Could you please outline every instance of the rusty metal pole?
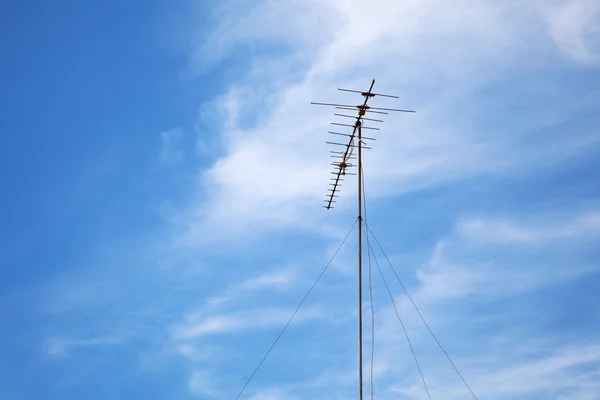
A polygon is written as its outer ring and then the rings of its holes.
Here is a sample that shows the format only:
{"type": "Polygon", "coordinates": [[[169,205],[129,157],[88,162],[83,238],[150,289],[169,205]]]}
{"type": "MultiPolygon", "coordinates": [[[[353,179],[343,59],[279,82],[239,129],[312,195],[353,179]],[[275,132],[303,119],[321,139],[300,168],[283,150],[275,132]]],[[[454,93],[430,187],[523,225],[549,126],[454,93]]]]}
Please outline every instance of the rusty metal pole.
{"type": "MultiPolygon", "coordinates": [[[[333,208],[334,198],[337,197],[343,176],[351,174],[345,171],[348,167],[347,161],[354,158],[352,152],[356,147],[354,140],[358,139],[358,152],[357,156],[358,180],[358,300],[359,369],[359,400],[363,400],[363,322],[362,299],[362,209],[363,202],[362,198],[364,189],[363,184],[362,157],[362,120],[384,122],[381,120],[364,117],[367,112],[386,115],[390,112],[407,112],[412,113],[416,111],[390,108],[372,107],[367,105],[369,98],[377,96],[392,98],[399,98],[395,96],[372,92],[375,81],[373,78],[369,90],[365,92],[356,90],[344,89],[337,89],[346,92],[360,93],[364,98],[364,102],[360,105],[343,104],[311,102],[311,104],[333,107],[344,110],[358,110],[355,124],[331,123],[334,125],[352,127],[354,131],[350,134],[335,132],[328,132],[335,135],[350,136],[345,151],[330,151],[335,154],[334,158],[340,158],[341,162],[332,164],[339,170],[331,173],[336,177],[330,179],[335,182],[329,185],[334,187],[328,190],[327,198],[323,207],[327,209],[333,208]]],[[[337,116],[353,118],[353,116],[342,114],[334,114],[337,116]]],[[[330,142],[325,143],[344,146],[344,143],[330,142]]],[[[379,130],[379,128],[365,127],[365,129],[379,130]]],[[[376,140],[373,138],[365,137],[365,140],[376,140]]],[[[365,150],[370,148],[365,145],[365,150]]]]}
{"type": "Polygon", "coordinates": [[[362,188],[362,165],[361,120],[357,121],[358,135],[358,153],[357,157],[358,179],[358,299],[359,333],[359,400],[363,400],[363,339],[362,330],[363,326],[362,319],[363,318],[362,311],[362,188]]]}

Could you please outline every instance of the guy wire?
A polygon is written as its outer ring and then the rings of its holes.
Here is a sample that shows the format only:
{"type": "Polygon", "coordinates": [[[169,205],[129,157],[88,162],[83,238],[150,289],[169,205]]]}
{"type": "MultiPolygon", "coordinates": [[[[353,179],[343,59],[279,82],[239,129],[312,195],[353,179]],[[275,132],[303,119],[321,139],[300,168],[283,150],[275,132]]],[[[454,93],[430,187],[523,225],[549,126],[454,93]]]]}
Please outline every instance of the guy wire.
{"type": "Polygon", "coordinates": [[[410,301],[417,312],[420,318],[435,341],[440,348],[443,352],[458,375],[475,400],[479,400],[478,399],[468,384],[463,376],[458,369],[448,353],[439,341],[436,336],[433,332],[429,325],[424,318],[416,304],[413,300],[405,286],[390,261],[379,241],[377,238],[366,224],[367,229],[371,234],[375,240],[379,247],[402,288],[405,293],[410,301]]]}
{"type": "MultiPolygon", "coordinates": [[[[373,300],[372,279],[371,256],[371,246],[370,246],[368,230],[365,230],[365,236],[367,244],[368,260],[369,295],[371,312],[371,350],[370,373],[370,378],[371,400],[375,399],[374,398],[374,366],[375,344],[375,313],[373,300]]],[[[368,227],[367,218],[367,214],[366,199],[364,183],[364,170],[361,165],[362,190],[363,204],[363,211],[365,225],[368,227]]]]}
{"type": "MultiPolygon", "coordinates": [[[[415,352],[404,324],[401,319],[392,294],[374,253],[373,251],[373,258],[375,262],[379,272],[387,291],[389,295],[396,314],[397,318],[400,323],[403,330],[415,362],[429,399],[431,400],[431,396],[423,374],[415,352]]],[[[366,217],[367,213],[366,208],[366,196],[364,188],[364,171],[362,172],[363,186],[363,201],[364,207],[366,233],[370,231],[366,217]]],[[[367,239],[367,243],[369,255],[369,263],[370,261],[370,255],[373,250],[368,240],[368,234],[366,234],[367,239]]],[[[369,270],[370,273],[370,267],[369,270]]]]}
{"type": "Polygon", "coordinates": [[[320,280],[343,246],[356,225],[358,221],[358,218],[354,223],[337,249],[329,261],[323,269],[315,281],[307,292],[302,299],[291,316],[270,347],[257,366],[236,397],[236,400],[240,397],[248,385],[252,380],[272,350],[288,327],[303,304],[309,295],[320,280]]]}

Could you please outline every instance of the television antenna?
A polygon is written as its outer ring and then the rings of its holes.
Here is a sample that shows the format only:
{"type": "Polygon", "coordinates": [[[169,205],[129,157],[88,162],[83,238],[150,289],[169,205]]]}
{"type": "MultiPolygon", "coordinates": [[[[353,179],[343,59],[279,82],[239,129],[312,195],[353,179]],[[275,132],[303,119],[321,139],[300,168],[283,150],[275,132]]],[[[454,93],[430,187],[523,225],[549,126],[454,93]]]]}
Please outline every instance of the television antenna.
{"type": "Polygon", "coordinates": [[[344,104],[310,102],[310,104],[333,107],[341,110],[358,112],[356,116],[336,113],[335,116],[354,119],[354,124],[332,122],[333,125],[352,129],[350,133],[329,131],[330,134],[349,138],[347,143],[329,141],[325,143],[335,146],[342,146],[340,150],[330,151],[332,157],[335,161],[331,163],[334,168],[329,189],[327,195],[324,208],[328,209],[335,208],[331,205],[336,202],[341,185],[346,175],[357,175],[358,179],[358,301],[358,309],[359,377],[359,400],[363,400],[363,335],[362,330],[363,326],[362,297],[362,196],[363,190],[362,167],[362,149],[371,150],[363,140],[375,141],[375,138],[362,136],[363,129],[376,131],[380,128],[363,126],[363,121],[378,122],[383,122],[383,120],[365,117],[367,113],[379,115],[386,115],[392,112],[401,112],[412,113],[416,111],[403,109],[372,107],[367,104],[372,97],[382,97],[398,99],[400,97],[372,92],[375,81],[374,78],[367,92],[347,89],[337,89],[344,92],[357,93],[364,97],[363,103],[355,106],[344,104]],[[355,166],[351,160],[356,160],[357,173],[348,171],[355,166]],[[357,155],[353,155],[355,148],[357,155]]]}
{"type": "MultiPolygon", "coordinates": [[[[334,168],[331,187],[328,191],[324,208],[329,209],[334,208],[333,205],[346,175],[358,175],[358,215],[357,220],[320,274],[304,296],[285,325],[267,351],[237,395],[236,400],[240,397],[298,312],[300,308],[321,278],[346,241],[354,227],[358,224],[358,328],[359,366],[358,370],[359,392],[359,400],[363,400],[363,324],[362,301],[362,262],[363,200],[364,188],[362,162],[362,151],[371,149],[364,140],[374,141],[375,138],[362,136],[362,129],[378,131],[380,128],[363,126],[363,121],[378,122],[384,122],[380,119],[364,117],[367,115],[386,115],[392,112],[401,112],[414,113],[415,111],[402,109],[375,107],[368,105],[368,101],[374,97],[399,98],[395,96],[376,93],[372,91],[375,82],[374,78],[367,92],[355,90],[337,89],[344,92],[357,93],[364,97],[362,104],[356,105],[311,102],[311,104],[333,107],[337,109],[348,111],[358,111],[357,115],[340,114],[336,113],[335,116],[354,119],[354,124],[335,122],[331,124],[352,129],[346,132],[328,132],[331,134],[348,138],[347,143],[327,142],[329,144],[342,147],[335,151],[330,151],[335,161],[331,163],[334,168]],[[351,172],[354,167],[358,168],[356,172],[351,172]],[[356,166],[350,161],[356,160],[356,166]]],[[[420,318],[470,393],[474,400],[478,400],[473,391],[467,383],[448,353],[444,348],[431,329],[396,272],[376,237],[374,237],[385,258],[409,300],[417,312],[420,318]]],[[[408,334],[400,317],[391,291],[380,268],[376,257],[372,254],[387,291],[412,353],[427,395],[430,400],[431,396],[408,334]]],[[[373,249],[367,236],[367,247],[369,251],[369,263],[373,249]]],[[[365,233],[371,232],[366,220],[366,206],[365,209],[365,233]]],[[[373,356],[371,362],[371,379],[373,378],[373,356]]],[[[373,382],[371,381],[371,399],[373,399],[373,382]]]]}

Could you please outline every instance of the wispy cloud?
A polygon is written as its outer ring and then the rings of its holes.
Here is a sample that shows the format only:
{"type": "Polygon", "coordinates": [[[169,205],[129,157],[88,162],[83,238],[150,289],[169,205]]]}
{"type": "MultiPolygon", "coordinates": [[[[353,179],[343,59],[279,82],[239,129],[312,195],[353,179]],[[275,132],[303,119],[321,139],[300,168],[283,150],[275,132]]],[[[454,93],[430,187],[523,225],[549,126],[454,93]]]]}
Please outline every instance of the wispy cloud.
{"type": "Polygon", "coordinates": [[[581,216],[574,217],[572,220],[563,222],[554,220],[546,220],[533,227],[520,226],[509,220],[493,219],[472,219],[461,221],[458,227],[458,233],[473,240],[497,244],[527,244],[531,245],[542,244],[562,239],[565,240],[600,235],[600,212],[592,211],[581,216]]]}
{"type": "MultiPolygon", "coordinates": [[[[542,328],[554,320],[563,318],[556,315],[554,305],[537,300],[544,288],[571,285],[579,279],[600,273],[598,263],[588,261],[597,247],[597,212],[593,209],[560,214],[562,219],[557,222],[555,210],[538,214],[535,222],[528,218],[517,220],[505,219],[499,224],[497,219],[480,217],[472,225],[469,219],[458,221],[455,232],[439,240],[428,261],[422,267],[414,267],[418,282],[410,289],[417,304],[444,343],[451,343],[449,351],[478,396],[489,398],[561,398],[568,395],[597,398],[597,377],[600,372],[600,343],[596,338],[575,337],[570,341],[557,332],[542,328]],[[571,250],[576,244],[577,258],[571,250]],[[498,225],[512,229],[498,229],[498,225]],[[532,249],[530,245],[541,245],[532,249]]],[[[397,393],[413,398],[422,398],[425,394],[394,314],[390,306],[378,306],[377,345],[386,350],[377,352],[376,362],[384,367],[378,376],[380,392],[397,393]],[[406,376],[407,371],[412,371],[403,382],[386,384],[394,376],[406,376]]],[[[401,313],[421,362],[433,396],[444,396],[451,399],[463,398],[469,394],[431,339],[408,301],[398,296],[401,313]]],[[[570,302],[567,297],[559,302],[570,302]]]]}
{"type": "Polygon", "coordinates": [[[107,336],[102,336],[87,338],[63,337],[51,337],[46,339],[43,343],[42,347],[45,354],[54,357],[64,357],[69,356],[72,352],[82,348],[97,347],[112,346],[121,344],[127,340],[127,337],[114,335],[105,335],[107,336]]]}
{"type": "Polygon", "coordinates": [[[570,1],[560,2],[550,7],[546,12],[546,16],[550,34],[557,45],[561,50],[575,61],[585,64],[592,65],[600,65],[600,46],[598,46],[598,40],[600,40],[600,29],[598,23],[600,16],[600,3],[588,0],[568,0],[570,1]]]}
{"type": "MultiPolygon", "coordinates": [[[[229,398],[243,383],[290,315],[355,218],[354,190],[343,190],[334,213],[319,213],[329,177],[328,154],[322,143],[332,113],[309,105],[310,101],[354,102],[351,96],[334,90],[338,87],[361,89],[376,77],[376,90],[401,95],[401,100],[379,104],[418,109],[415,115],[388,115],[377,140],[376,153],[365,154],[368,199],[373,212],[386,211],[376,222],[384,232],[397,232],[389,240],[390,257],[403,260],[401,272],[415,300],[481,398],[598,398],[599,343],[559,310],[577,311],[581,325],[593,325],[595,293],[586,291],[585,308],[577,303],[581,281],[598,275],[597,254],[600,217],[596,204],[584,207],[571,194],[572,209],[533,205],[526,211],[498,202],[495,195],[528,184],[519,179],[552,172],[600,150],[600,137],[593,116],[580,123],[580,116],[600,106],[593,85],[573,74],[598,65],[596,3],[581,1],[516,1],[374,0],[367,6],[358,0],[224,1],[214,7],[216,25],[203,32],[187,63],[188,77],[207,78],[207,70],[224,74],[235,63],[235,79],[214,83],[221,92],[201,105],[196,127],[199,152],[208,141],[212,153],[190,171],[193,188],[165,213],[158,237],[119,244],[121,251],[101,248],[102,261],[52,283],[39,302],[45,316],[54,318],[43,334],[42,351],[52,357],[75,355],[77,350],[128,345],[135,357],[144,351],[158,356],[147,358],[154,364],[181,363],[189,395],[202,398],[229,398]],[[432,198],[443,205],[426,219],[409,218],[415,205],[432,198]],[[484,199],[472,195],[480,183],[495,186],[484,199]],[[456,207],[457,191],[468,200],[456,207]],[[553,289],[569,291],[570,295],[556,296],[553,289]],[[109,328],[120,334],[101,335],[109,328]]],[[[355,244],[351,239],[322,281],[318,301],[304,306],[287,332],[295,341],[275,350],[246,393],[248,399],[353,398],[356,391],[356,292],[355,244]]],[[[426,398],[394,312],[380,286],[376,287],[376,394],[378,398],[426,398]]],[[[462,398],[469,396],[394,283],[400,310],[435,397],[462,398]]],[[[160,133],[160,162],[171,166],[183,160],[188,128],[160,133]]],[[[548,184],[560,189],[561,181],[548,184]]]]}
{"type": "Polygon", "coordinates": [[[583,259],[597,245],[600,222],[599,213],[595,210],[573,214],[561,213],[562,221],[557,221],[555,212],[538,214],[539,221],[519,222],[508,219],[484,218],[464,219],[458,222],[455,234],[442,239],[438,242],[432,255],[425,266],[417,270],[417,277],[421,283],[420,294],[424,302],[444,298],[458,298],[472,294],[493,296],[532,289],[598,271],[597,264],[584,262],[572,256],[570,266],[552,260],[556,255],[574,248],[583,253],[583,259]]]}
{"type": "MultiPolygon", "coordinates": [[[[186,222],[176,226],[176,246],[208,246],[295,228],[326,235],[339,230],[337,219],[353,213],[352,191],[342,192],[336,218],[315,213],[328,184],[327,153],[320,140],[329,122],[329,112],[308,106],[311,101],[349,102],[348,97],[334,90],[338,87],[362,88],[375,76],[379,91],[401,94],[396,106],[418,109],[415,115],[388,116],[377,142],[377,155],[366,154],[367,191],[371,201],[451,184],[461,187],[469,179],[510,179],[552,170],[600,148],[600,135],[586,124],[573,136],[560,127],[586,110],[597,108],[598,102],[589,92],[564,99],[565,89],[560,73],[573,60],[586,66],[595,66],[594,32],[596,7],[583,1],[481,2],[410,1],[398,2],[378,0],[367,8],[358,1],[284,2],[263,1],[219,6],[220,23],[195,50],[187,68],[200,74],[234,60],[244,63],[245,74],[225,87],[221,95],[202,105],[201,120],[221,141],[221,153],[209,168],[199,171],[198,197],[174,219],[186,222]]],[[[444,217],[453,221],[452,229],[433,239],[432,255],[406,268],[414,298],[446,336],[460,342],[458,356],[479,394],[490,398],[546,395],[556,398],[567,393],[591,393],[586,367],[597,368],[597,358],[580,357],[596,348],[596,343],[567,344],[548,331],[541,341],[525,340],[543,318],[553,319],[549,310],[514,305],[550,287],[572,282],[598,270],[588,259],[595,246],[599,224],[597,208],[578,212],[542,209],[533,215],[493,213],[487,208],[481,212],[461,210],[462,217],[445,213],[444,217]],[[521,349],[503,355],[495,351],[495,340],[513,344],[524,341],[521,349]],[[519,333],[502,326],[530,318],[519,333]],[[575,247],[582,251],[566,263],[567,255],[575,247]],[[545,349],[533,357],[526,346],[545,349]],[[574,384],[556,384],[560,379],[573,380],[574,384]],[[522,387],[530,379],[530,389],[522,387]]],[[[246,316],[228,309],[243,299],[258,299],[271,289],[291,288],[297,276],[270,272],[229,285],[226,291],[213,298],[195,317],[176,326],[175,340],[215,337],[209,335],[256,329],[285,322],[285,313],[249,308],[246,316]]],[[[395,397],[400,390],[409,398],[425,398],[417,376],[397,381],[414,367],[401,338],[392,310],[378,298],[378,337],[386,351],[378,357],[376,366],[381,398],[395,397]]],[[[459,399],[467,394],[425,346],[425,333],[407,302],[400,297],[401,312],[432,380],[433,393],[459,399]]],[[[256,397],[268,399],[319,388],[318,396],[344,395],[352,380],[352,371],[339,363],[328,370],[338,384],[314,374],[293,383],[257,386],[256,397]]],[[[347,272],[339,279],[349,284],[354,272],[344,265],[337,272],[347,272]]],[[[350,320],[338,323],[348,332],[350,320]]],[[[191,347],[181,353],[194,354],[191,347]]]]}
{"type": "Polygon", "coordinates": [[[240,290],[250,290],[252,291],[270,288],[279,289],[283,289],[289,286],[294,281],[295,275],[295,271],[287,270],[280,270],[264,274],[256,278],[251,278],[240,284],[240,290]]]}
{"type": "Polygon", "coordinates": [[[297,269],[290,266],[286,266],[263,273],[258,276],[248,278],[240,282],[229,283],[223,292],[208,299],[205,306],[200,310],[193,314],[197,315],[204,314],[210,311],[215,311],[233,303],[242,303],[244,298],[250,297],[258,292],[265,291],[281,291],[289,288],[293,284],[298,284],[304,280],[299,276],[297,269]]]}
{"type": "MultiPolygon", "coordinates": [[[[468,376],[472,376],[472,388],[478,396],[493,399],[511,399],[515,398],[534,399],[541,395],[547,398],[560,398],[564,396],[575,396],[579,395],[590,398],[596,398],[598,385],[596,380],[600,365],[600,355],[597,347],[581,345],[557,349],[532,361],[528,361],[518,357],[515,361],[503,362],[486,359],[477,360],[477,366],[467,372],[468,376]]],[[[429,381],[436,384],[431,386],[432,397],[442,396],[449,399],[459,399],[469,396],[469,392],[460,382],[457,376],[445,375],[436,375],[434,370],[434,377],[429,381]]],[[[407,385],[392,385],[389,390],[391,393],[407,395],[412,398],[421,398],[425,395],[422,383],[416,380],[407,385]]]]}
{"type": "Polygon", "coordinates": [[[587,384],[591,383],[594,378],[585,367],[597,369],[600,365],[600,346],[571,346],[556,350],[547,356],[531,361],[521,362],[506,366],[499,371],[485,374],[478,384],[481,389],[486,387],[494,388],[492,393],[496,397],[511,395],[526,395],[530,393],[551,392],[567,392],[578,389],[582,383],[581,380],[588,380],[587,384]]]}
{"type": "MultiPolygon", "coordinates": [[[[239,333],[258,328],[273,326],[283,326],[289,319],[293,311],[292,309],[263,308],[265,309],[242,311],[231,314],[206,316],[196,321],[189,321],[180,326],[175,329],[175,338],[186,339],[212,334],[239,333]]],[[[310,318],[321,315],[319,311],[313,310],[305,310],[298,320],[310,318]]]]}
{"type": "MultiPolygon", "coordinates": [[[[554,55],[548,44],[553,42],[543,24],[544,18],[556,5],[541,1],[529,2],[525,7],[521,2],[449,3],[442,1],[397,2],[378,0],[367,11],[359,1],[314,2],[273,3],[269,1],[247,4],[228,12],[221,24],[201,47],[201,54],[214,54],[213,61],[223,58],[236,46],[256,46],[256,64],[251,64],[244,79],[229,86],[224,95],[211,102],[212,114],[222,118],[208,121],[222,136],[224,153],[209,169],[201,172],[201,190],[209,194],[200,205],[194,203],[186,212],[186,225],[180,229],[180,243],[197,243],[220,238],[245,236],[247,232],[289,226],[321,228],[328,225],[321,216],[314,216],[314,205],[321,201],[328,177],[327,154],[318,138],[323,137],[329,112],[308,106],[311,100],[352,101],[335,91],[338,86],[361,88],[375,75],[380,90],[401,94],[400,106],[419,109],[416,115],[389,116],[379,139],[376,157],[368,157],[369,192],[376,197],[393,195],[467,177],[513,173],[525,165],[531,169],[547,168],[598,145],[600,138],[590,132],[573,141],[571,137],[547,135],[544,142],[534,141],[536,129],[552,127],[590,103],[584,99],[565,105],[548,101],[543,113],[531,112],[526,116],[517,110],[509,110],[521,122],[517,129],[488,128],[494,118],[485,113],[502,113],[505,106],[479,94],[499,85],[509,86],[527,84],[514,78],[517,70],[535,73],[537,64],[529,64],[525,61],[538,56],[540,65],[554,55]],[[285,50],[271,55],[269,45],[275,46],[285,43],[285,50]],[[199,233],[210,228],[215,234],[208,238],[199,233]]],[[[588,17],[578,13],[572,17],[573,24],[583,24],[588,17]]],[[[536,89],[541,97],[549,92],[547,86],[536,89]]],[[[347,194],[343,191],[339,204],[343,210],[347,194]]]]}

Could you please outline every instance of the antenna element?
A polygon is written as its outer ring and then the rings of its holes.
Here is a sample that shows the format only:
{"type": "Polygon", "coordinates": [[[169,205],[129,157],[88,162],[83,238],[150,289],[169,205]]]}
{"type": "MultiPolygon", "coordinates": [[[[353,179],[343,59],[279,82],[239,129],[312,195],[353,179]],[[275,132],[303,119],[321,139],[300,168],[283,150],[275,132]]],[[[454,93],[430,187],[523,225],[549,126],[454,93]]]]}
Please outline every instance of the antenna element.
{"type": "Polygon", "coordinates": [[[356,106],[340,104],[311,102],[315,105],[329,106],[343,110],[357,110],[359,115],[353,116],[342,114],[333,114],[336,116],[348,118],[355,118],[354,124],[332,123],[333,125],[352,128],[351,132],[346,133],[340,132],[328,132],[331,134],[348,137],[347,144],[336,142],[326,142],[332,145],[345,147],[344,151],[330,151],[335,160],[332,164],[334,168],[332,183],[327,195],[324,208],[328,209],[333,208],[332,204],[337,202],[333,199],[337,197],[344,175],[358,175],[358,304],[359,368],[359,400],[363,400],[363,374],[362,307],[362,193],[363,189],[362,168],[362,150],[371,148],[364,146],[363,140],[375,140],[375,138],[362,137],[362,129],[369,129],[379,132],[379,128],[361,126],[364,120],[375,122],[384,122],[380,120],[364,117],[367,112],[386,116],[389,112],[404,112],[415,113],[411,110],[373,107],[366,105],[370,99],[376,96],[399,99],[395,96],[382,94],[372,92],[375,81],[373,78],[368,92],[345,89],[337,89],[345,92],[358,93],[364,97],[363,103],[356,106]],[[357,158],[357,173],[347,172],[356,165],[348,162],[357,158]],[[357,149],[357,155],[354,157],[354,149],[357,149]]]}

